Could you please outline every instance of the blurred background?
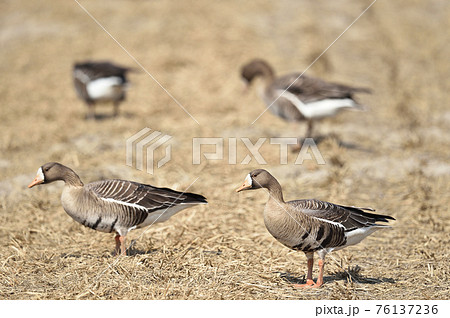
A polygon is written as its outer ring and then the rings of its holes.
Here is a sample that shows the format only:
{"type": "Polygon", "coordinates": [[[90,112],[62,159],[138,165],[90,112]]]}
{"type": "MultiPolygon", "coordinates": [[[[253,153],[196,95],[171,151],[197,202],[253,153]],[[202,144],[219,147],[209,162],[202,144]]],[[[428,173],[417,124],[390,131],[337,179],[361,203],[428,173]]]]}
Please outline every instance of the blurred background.
{"type": "MultiPolygon", "coordinates": [[[[327,164],[321,166],[310,160],[294,166],[295,156],[290,156],[288,165],[279,165],[279,149],[266,142],[260,149],[268,164],[229,165],[227,160],[204,161],[199,165],[192,165],[192,137],[247,137],[254,141],[261,137],[299,137],[307,127],[289,124],[268,112],[252,123],[266,108],[254,89],[243,95],[239,71],[241,65],[256,57],[267,59],[279,74],[304,70],[370,5],[372,1],[218,1],[79,1],[19,1],[0,2],[1,75],[0,80],[0,245],[0,298],[13,299],[83,298],[96,299],[288,299],[292,298],[367,299],[448,298],[449,283],[450,177],[449,40],[448,36],[450,7],[448,1],[377,1],[305,74],[340,83],[371,88],[373,92],[358,99],[370,108],[367,112],[346,112],[317,124],[318,130],[327,137],[318,147],[327,164]],[[307,258],[278,244],[264,228],[262,213],[267,196],[263,192],[233,193],[248,172],[259,167],[267,169],[281,182],[286,199],[315,198],[347,205],[368,206],[398,219],[393,230],[377,232],[359,245],[333,254],[326,267],[325,287],[316,291],[294,290],[289,285],[305,276],[307,258]],[[62,183],[27,189],[37,169],[48,161],[58,161],[74,169],[85,183],[102,179],[120,178],[184,190],[199,176],[189,191],[205,194],[211,204],[182,212],[167,222],[129,235],[136,240],[134,257],[124,258],[111,267],[111,236],[82,227],[65,214],[60,203],[62,183]],[[88,60],[107,60],[138,69],[129,76],[131,85],[118,117],[85,121],[86,107],[76,96],[71,77],[73,63],[88,60]],[[125,165],[125,140],[146,126],[173,136],[172,160],[151,175],[125,165]],[[134,57],[198,122],[194,121],[130,56],[134,57]],[[113,40],[80,6],[84,7],[120,44],[113,40]]],[[[238,142],[238,164],[250,153],[238,142]]],[[[110,113],[113,108],[107,105],[98,107],[97,112],[110,113]]]]}

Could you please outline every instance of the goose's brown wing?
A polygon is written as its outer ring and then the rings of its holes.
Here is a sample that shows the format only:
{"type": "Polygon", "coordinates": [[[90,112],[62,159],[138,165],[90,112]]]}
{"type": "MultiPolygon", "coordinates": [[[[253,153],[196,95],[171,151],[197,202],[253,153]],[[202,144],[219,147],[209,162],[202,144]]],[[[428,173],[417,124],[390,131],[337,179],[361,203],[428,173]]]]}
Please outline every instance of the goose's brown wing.
{"type": "Polygon", "coordinates": [[[330,222],[338,223],[345,227],[345,231],[351,231],[358,228],[377,226],[384,226],[375,222],[388,222],[389,219],[396,220],[392,217],[386,215],[371,213],[375,210],[368,208],[361,208],[349,206],[344,206],[313,199],[308,200],[298,200],[287,202],[297,210],[305,214],[318,219],[330,222]]]}
{"type": "Polygon", "coordinates": [[[160,188],[135,182],[122,180],[106,180],[88,184],[86,187],[101,199],[143,210],[145,209],[147,213],[158,210],[169,208],[181,204],[196,204],[207,203],[206,198],[201,195],[190,193],[185,193],[166,188],[160,188]]]}
{"type": "Polygon", "coordinates": [[[84,83],[95,80],[100,78],[116,76],[122,78],[125,83],[126,81],[125,74],[132,69],[112,64],[113,63],[108,62],[86,62],[84,63],[78,63],[74,65],[74,77],[80,79],[84,83]]]}
{"type": "Polygon", "coordinates": [[[278,78],[269,86],[274,91],[285,90],[297,96],[302,102],[306,103],[326,99],[336,99],[353,98],[353,94],[357,92],[365,92],[369,94],[370,90],[366,88],[360,88],[334,83],[326,82],[318,78],[307,76],[300,73],[294,73],[285,75],[278,78]]]}

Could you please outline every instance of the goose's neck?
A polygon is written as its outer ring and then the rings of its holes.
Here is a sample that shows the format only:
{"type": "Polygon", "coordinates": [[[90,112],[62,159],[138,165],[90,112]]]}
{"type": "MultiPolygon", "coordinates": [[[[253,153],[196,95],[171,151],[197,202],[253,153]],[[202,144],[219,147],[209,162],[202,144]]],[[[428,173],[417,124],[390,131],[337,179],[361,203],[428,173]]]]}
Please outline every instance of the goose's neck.
{"type": "Polygon", "coordinates": [[[78,175],[71,169],[66,167],[67,169],[64,174],[63,178],[62,178],[65,183],[67,186],[78,187],[83,187],[83,183],[78,175]]]}
{"type": "Polygon", "coordinates": [[[282,191],[281,185],[279,183],[276,179],[272,179],[266,188],[268,189],[270,196],[269,201],[274,200],[278,202],[279,203],[285,203],[283,196],[282,191]]]}
{"type": "Polygon", "coordinates": [[[264,67],[261,67],[260,72],[262,78],[266,85],[267,85],[273,82],[275,78],[275,74],[272,68],[268,65],[264,65],[264,67]]]}

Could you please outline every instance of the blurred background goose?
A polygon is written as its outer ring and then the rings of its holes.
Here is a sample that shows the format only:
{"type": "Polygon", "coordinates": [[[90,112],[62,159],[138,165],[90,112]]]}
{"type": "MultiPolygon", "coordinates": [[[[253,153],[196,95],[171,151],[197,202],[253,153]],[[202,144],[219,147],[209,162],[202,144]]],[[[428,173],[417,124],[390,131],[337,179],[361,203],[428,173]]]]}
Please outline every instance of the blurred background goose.
{"type": "Polygon", "coordinates": [[[266,188],[269,193],[269,199],[264,210],[264,220],[266,228],[279,242],[294,250],[302,251],[306,254],[308,270],[306,284],[299,285],[295,283],[294,287],[320,287],[323,283],[324,264],[326,254],[334,250],[338,250],[348,246],[356,244],[380,228],[386,228],[390,226],[376,223],[395,219],[390,216],[371,213],[373,209],[339,205],[313,199],[297,200],[284,202],[281,185],[267,170],[257,169],[248,174],[242,186],[236,190],[237,192],[262,188],[266,188]],[[319,254],[319,275],[316,283],[312,280],[313,259],[314,251],[319,254]]]}
{"type": "Polygon", "coordinates": [[[263,86],[260,90],[261,97],[267,106],[269,111],[285,120],[294,122],[301,121],[307,121],[308,126],[305,137],[312,137],[313,121],[316,120],[336,115],[340,110],[347,109],[355,109],[362,110],[363,106],[357,103],[354,98],[354,94],[358,92],[366,93],[370,93],[370,89],[353,87],[340,84],[326,82],[318,78],[310,77],[300,73],[292,73],[280,77],[276,77],[273,68],[265,61],[261,59],[255,59],[241,67],[241,76],[247,88],[257,78],[261,78],[263,82],[263,86]]]}
{"type": "Polygon", "coordinates": [[[64,209],[74,220],[92,229],[109,233],[116,232],[116,253],[126,254],[125,238],[128,232],[134,229],[165,221],[178,212],[198,204],[207,204],[206,198],[199,194],[180,192],[166,188],[160,188],[131,181],[119,180],[107,180],[94,182],[84,185],[78,175],[71,169],[59,163],[51,162],[45,164],[38,169],[36,177],[28,187],[61,180],[66,183],[61,198],[61,202],[64,209]]]}
{"type": "Polygon", "coordinates": [[[86,61],[88,62],[76,63],[73,68],[73,77],[75,88],[79,97],[84,100],[88,107],[88,113],[86,117],[89,119],[95,119],[95,105],[99,102],[112,102],[114,107],[113,116],[117,116],[119,112],[119,105],[125,98],[128,82],[126,76],[132,69],[130,68],[119,66],[109,62],[100,62],[86,61]]]}

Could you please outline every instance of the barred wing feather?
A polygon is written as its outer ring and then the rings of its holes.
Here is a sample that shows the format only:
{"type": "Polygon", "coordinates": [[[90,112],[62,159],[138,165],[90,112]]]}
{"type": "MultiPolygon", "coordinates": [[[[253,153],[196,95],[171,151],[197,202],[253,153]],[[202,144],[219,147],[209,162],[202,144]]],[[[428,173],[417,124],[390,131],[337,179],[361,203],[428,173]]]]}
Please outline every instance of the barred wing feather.
{"type": "Polygon", "coordinates": [[[160,188],[148,185],[130,181],[118,180],[106,180],[92,183],[88,185],[89,189],[97,196],[101,199],[119,204],[125,205],[136,208],[146,210],[146,212],[150,213],[157,210],[165,209],[182,204],[196,204],[207,203],[206,199],[202,196],[197,194],[180,192],[166,188],[160,188]]]}
{"type": "Polygon", "coordinates": [[[309,216],[328,222],[338,223],[344,227],[346,232],[360,228],[377,226],[378,227],[387,225],[375,223],[378,222],[388,222],[388,219],[396,220],[393,217],[385,215],[372,213],[371,212],[376,211],[370,208],[362,208],[350,206],[344,206],[313,199],[308,200],[298,200],[287,202],[297,210],[309,216]]]}

